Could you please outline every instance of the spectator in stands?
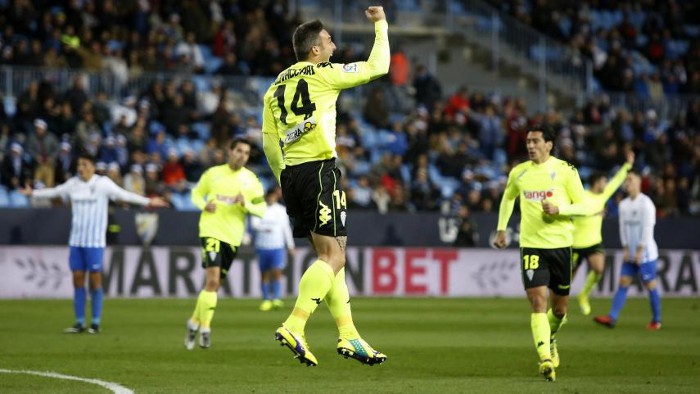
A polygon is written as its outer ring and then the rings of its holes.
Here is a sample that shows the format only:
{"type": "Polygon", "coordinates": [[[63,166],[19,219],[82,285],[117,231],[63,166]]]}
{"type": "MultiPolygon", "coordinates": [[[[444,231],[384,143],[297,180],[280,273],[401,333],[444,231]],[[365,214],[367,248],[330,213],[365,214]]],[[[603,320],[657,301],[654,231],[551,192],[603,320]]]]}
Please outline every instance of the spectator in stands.
{"type": "Polygon", "coordinates": [[[444,111],[446,115],[450,119],[454,119],[455,115],[459,112],[465,115],[469,113],[470,107],[469,94],[468,89],[466,85],[461,85],[458,89],[453,95],[448,98],[444,111]]]}
{"type": "Polygon", "coordinates": [[[425,107],[429,112],[433,109],[437,101],[441,100],[442,92],[442,88],[437,78],[430,73],[425,65],[420,64],[416,68],[416,72],[413,83],[413,87],[415,91],[415,95],[416,105],[425,107]]]}
{"type": "Polygon", "coordinates": [[[385,103],[384,90],[380,87],[376,87],[372,89],[364,107],[363,114],[365,121],[377,128],[389,128],[389,112],[385,103]]]}
{"type": "Polygon", "coordinates": [[[162,179],[165,186],[176,192],[181,192],[185,190],[186,186],[186,181],[184,169],[179,159],[177,151],[172,147],[168,152],[167,159],[162,168],[161,173],[162,179]]]}
{"type": "Polygon", "coordinates": [[[64,183],[73,176],[75,172],[72,151],[72,145],[68,142],[62,142],[54,162],[54,173],[55,175],[53,185],[64,183]]]}
{"type": "Polygon", "coordinates": [[[54,164],[59,150],[59,141],[53,133],[48,133],[47,124],[43,119],[36,119],[34,122],[34,131],[30,133],[27,142],[27,152],[31,157],[34,162],[34,181],[38,182],[47,187],[53,187],[55,178],[54,164]]]}
{"type": "Polygon", "coordinates": [[[353,202],[355,207],[362,209],[376,209],[376,204],[374,203],[372,195],[373,191],[370,185],[369,177],[362,175],[358,177],[357,184],[353,187],[347,189],[352,190],[352,194],[348,196],[349,200],[353,202]]]}
{"type": "Polygon", "coordinates": [[[130,170],[124,177],[124,188],[127,190],[140,195],[145,195],[145,180],[143,174],[143,167],[139,164],[134,164],[130,166],[130,170]]]}
{"type": "Polygon", "coordinates": [[[204,171],[204,167],[202,165],[198,160],[194,150],[188,148],[184,150],[181,159],[181,164],[185,175],[185,179],[189,184],[194,185],[198,180],[201,176],[204,171]]]}
{"type": "Polygon", "coordinates": [[[15,190],[23,188],[28,185],[32,178],[33,169],[29,161],[25,159],[24,149],[19,143],[13,142],[10,146],[9,154],[6,154],[3,160],[2,167],[2,176],[0,177],[3,184],[8,190],[15,190]]]}
{"type": "Polygon", "coordinates": [[[238,60],[237,55],[233,52],[229,52],[224,55],[224,60],[222,64],[216,69],[215,74],[217,75],[234,76],[245,75],[247,74],[246,70],[242,67],[238,60]]]}
{"type": "MultiPolygon", "coordinates": [[[[179,42],[175,50],[176,54],[180,57],[180,62],[185,68],[180,70],[185,70],[199,74],[204,71],[204,59],[201,50],[196,43],[195,34],[192,30],[186,33],[184,41],[179,42]]],[[[186,20],[190,20],[191,16],[189,14],[186,20]]]]}
{"type": "Polygon", "coordinates": [[[475,247],[478,240],[478,224],[475,219],[472,218],[468,207],[462,205],[459,210],[459,222],[457,235],[453,244],[453,246],[460,247],[475,247]]]}
{"type": "Polygon", "coordinates": [[[428,171],[426,167],[423,167],[416,170],[412,179],[410,192],[411,204],[419,211],[434,211],[439,209],[439,202],[441,197],[441,193],[439,188],[431,182],[428,176],[428,171]]]}

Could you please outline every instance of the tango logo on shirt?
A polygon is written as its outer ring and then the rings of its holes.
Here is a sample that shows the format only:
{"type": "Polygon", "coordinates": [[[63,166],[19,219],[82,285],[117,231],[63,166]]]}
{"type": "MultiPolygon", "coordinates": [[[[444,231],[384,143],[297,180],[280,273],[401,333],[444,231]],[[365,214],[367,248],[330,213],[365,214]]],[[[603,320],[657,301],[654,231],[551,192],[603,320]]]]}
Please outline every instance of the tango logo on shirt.
{"type": "Polygon", "coordinates": [[[550,198],[553,196],[553,191],[554,190],[550,189],[549,190],[529,191],[527,190],[523,191],[523,196],[526,200],[535,201],[540,201],[545,199],[550,198]]]}
{"type": "Polygon", "coordinates": [[[226,204],[229,205],[233,205],[235,202],[235,196],[230,196],[218,194],[216,196],[216,200],[226,204]]]}

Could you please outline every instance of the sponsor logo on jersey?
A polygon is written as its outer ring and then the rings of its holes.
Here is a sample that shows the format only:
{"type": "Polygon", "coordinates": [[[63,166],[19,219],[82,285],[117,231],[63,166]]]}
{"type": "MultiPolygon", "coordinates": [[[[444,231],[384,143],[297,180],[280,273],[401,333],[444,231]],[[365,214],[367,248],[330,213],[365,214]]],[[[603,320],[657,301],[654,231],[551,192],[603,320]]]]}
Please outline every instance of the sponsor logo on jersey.
{"type": "Polygon", "coordinates": [[[545,199],[553,197],[553,191],[554,190],[551,189],[547,190],[539,190],[531,191],[527,190],[523,191],[523,196],[526,200],[535,201],[541,201],[545,199]]]}
{"type": "Polygon", "coordinates": [[[284,144],[289,144],[296,141],[301,138],[304,134],[308,133],[316,128],[317,124],[314,116],[313,116],[299,123],[292,128],[287,130],[285,134],[284,144]]]}
{"type": "Polygon", "coordinates": [[[351,73],[357,73],[358,71],[358,64],[356,63],[351,63],[349,64],[344,64],[342,68],[344,72],[351,73]]]}
{"type": "Polygon", "coordinates": [[[230,196],[218,194],[216,196],[216,200],[229,205],[233,205],[235,202],[235,196],[230,196]]]}

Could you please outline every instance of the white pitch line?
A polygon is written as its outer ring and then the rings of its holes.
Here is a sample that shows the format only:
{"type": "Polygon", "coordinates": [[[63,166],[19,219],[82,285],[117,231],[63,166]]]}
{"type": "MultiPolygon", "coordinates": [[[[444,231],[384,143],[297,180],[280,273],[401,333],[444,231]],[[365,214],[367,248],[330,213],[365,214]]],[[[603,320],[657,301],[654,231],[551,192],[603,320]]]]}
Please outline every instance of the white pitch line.
{"type": "Polygon", "coordinates": [[[81,378],[76,376],[66,375],[48,371],[43,372],[39,371],[25,370],[14,370],[0,369],[0,373],[17,374],[26,374],[59,379],[79,381],[94,384],[106,388],[116,394],[134,394],[133,390],[127,388],[116,383],[108,382],[96,379],[81,378]]]}

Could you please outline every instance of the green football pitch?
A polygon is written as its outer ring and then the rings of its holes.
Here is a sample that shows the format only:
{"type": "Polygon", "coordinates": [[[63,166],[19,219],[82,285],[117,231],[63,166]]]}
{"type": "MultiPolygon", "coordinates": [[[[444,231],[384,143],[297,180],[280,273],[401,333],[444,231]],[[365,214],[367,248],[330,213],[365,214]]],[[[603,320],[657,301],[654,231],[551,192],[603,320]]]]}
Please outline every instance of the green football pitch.
{"type": "MultiPolygon", "coordinates": [[[[336,330],[326,306],[321,306],[307,326],[307,337],[320,365],[314,368],[303,366],[294,360],[290,351],[275,342],[272,335],[289,310],[258,312],[258,300],[220,299],[214,322],[211,349],[187,351],[183,348],[184,326],[195,300],[163,299],[106,299],[102,334],[62,334],[63,327],[71,325],[72,305],[70,300],[0,300],[0,393],[107,393],[111,390],[92,381],[66,380],[67,376],[113,383],[137,393],[516,393],[534,392],[597,393],[621,392],[632,393],[697,393],[700,389],[700,299],[663,299],[664,327],[659,333],[645,330],[650,314],[647,299],[629,299],[616,329],[598,327],[573,304],[569,322],[558,335],[561,360],[556,383],[547,383],[537,374],[537,359],[530,334],[528,305],[524,299],[466,299],[356,298],[353,302],[355,321],[367,341],[390,357],[384,365],[369,367],[335,353],[336,330]],[[28,371],[60,373],[63,378],[29,374],[28,371]]],[[[594,313],[607,311],[610,299],[594,299],[594,313]]]]}

